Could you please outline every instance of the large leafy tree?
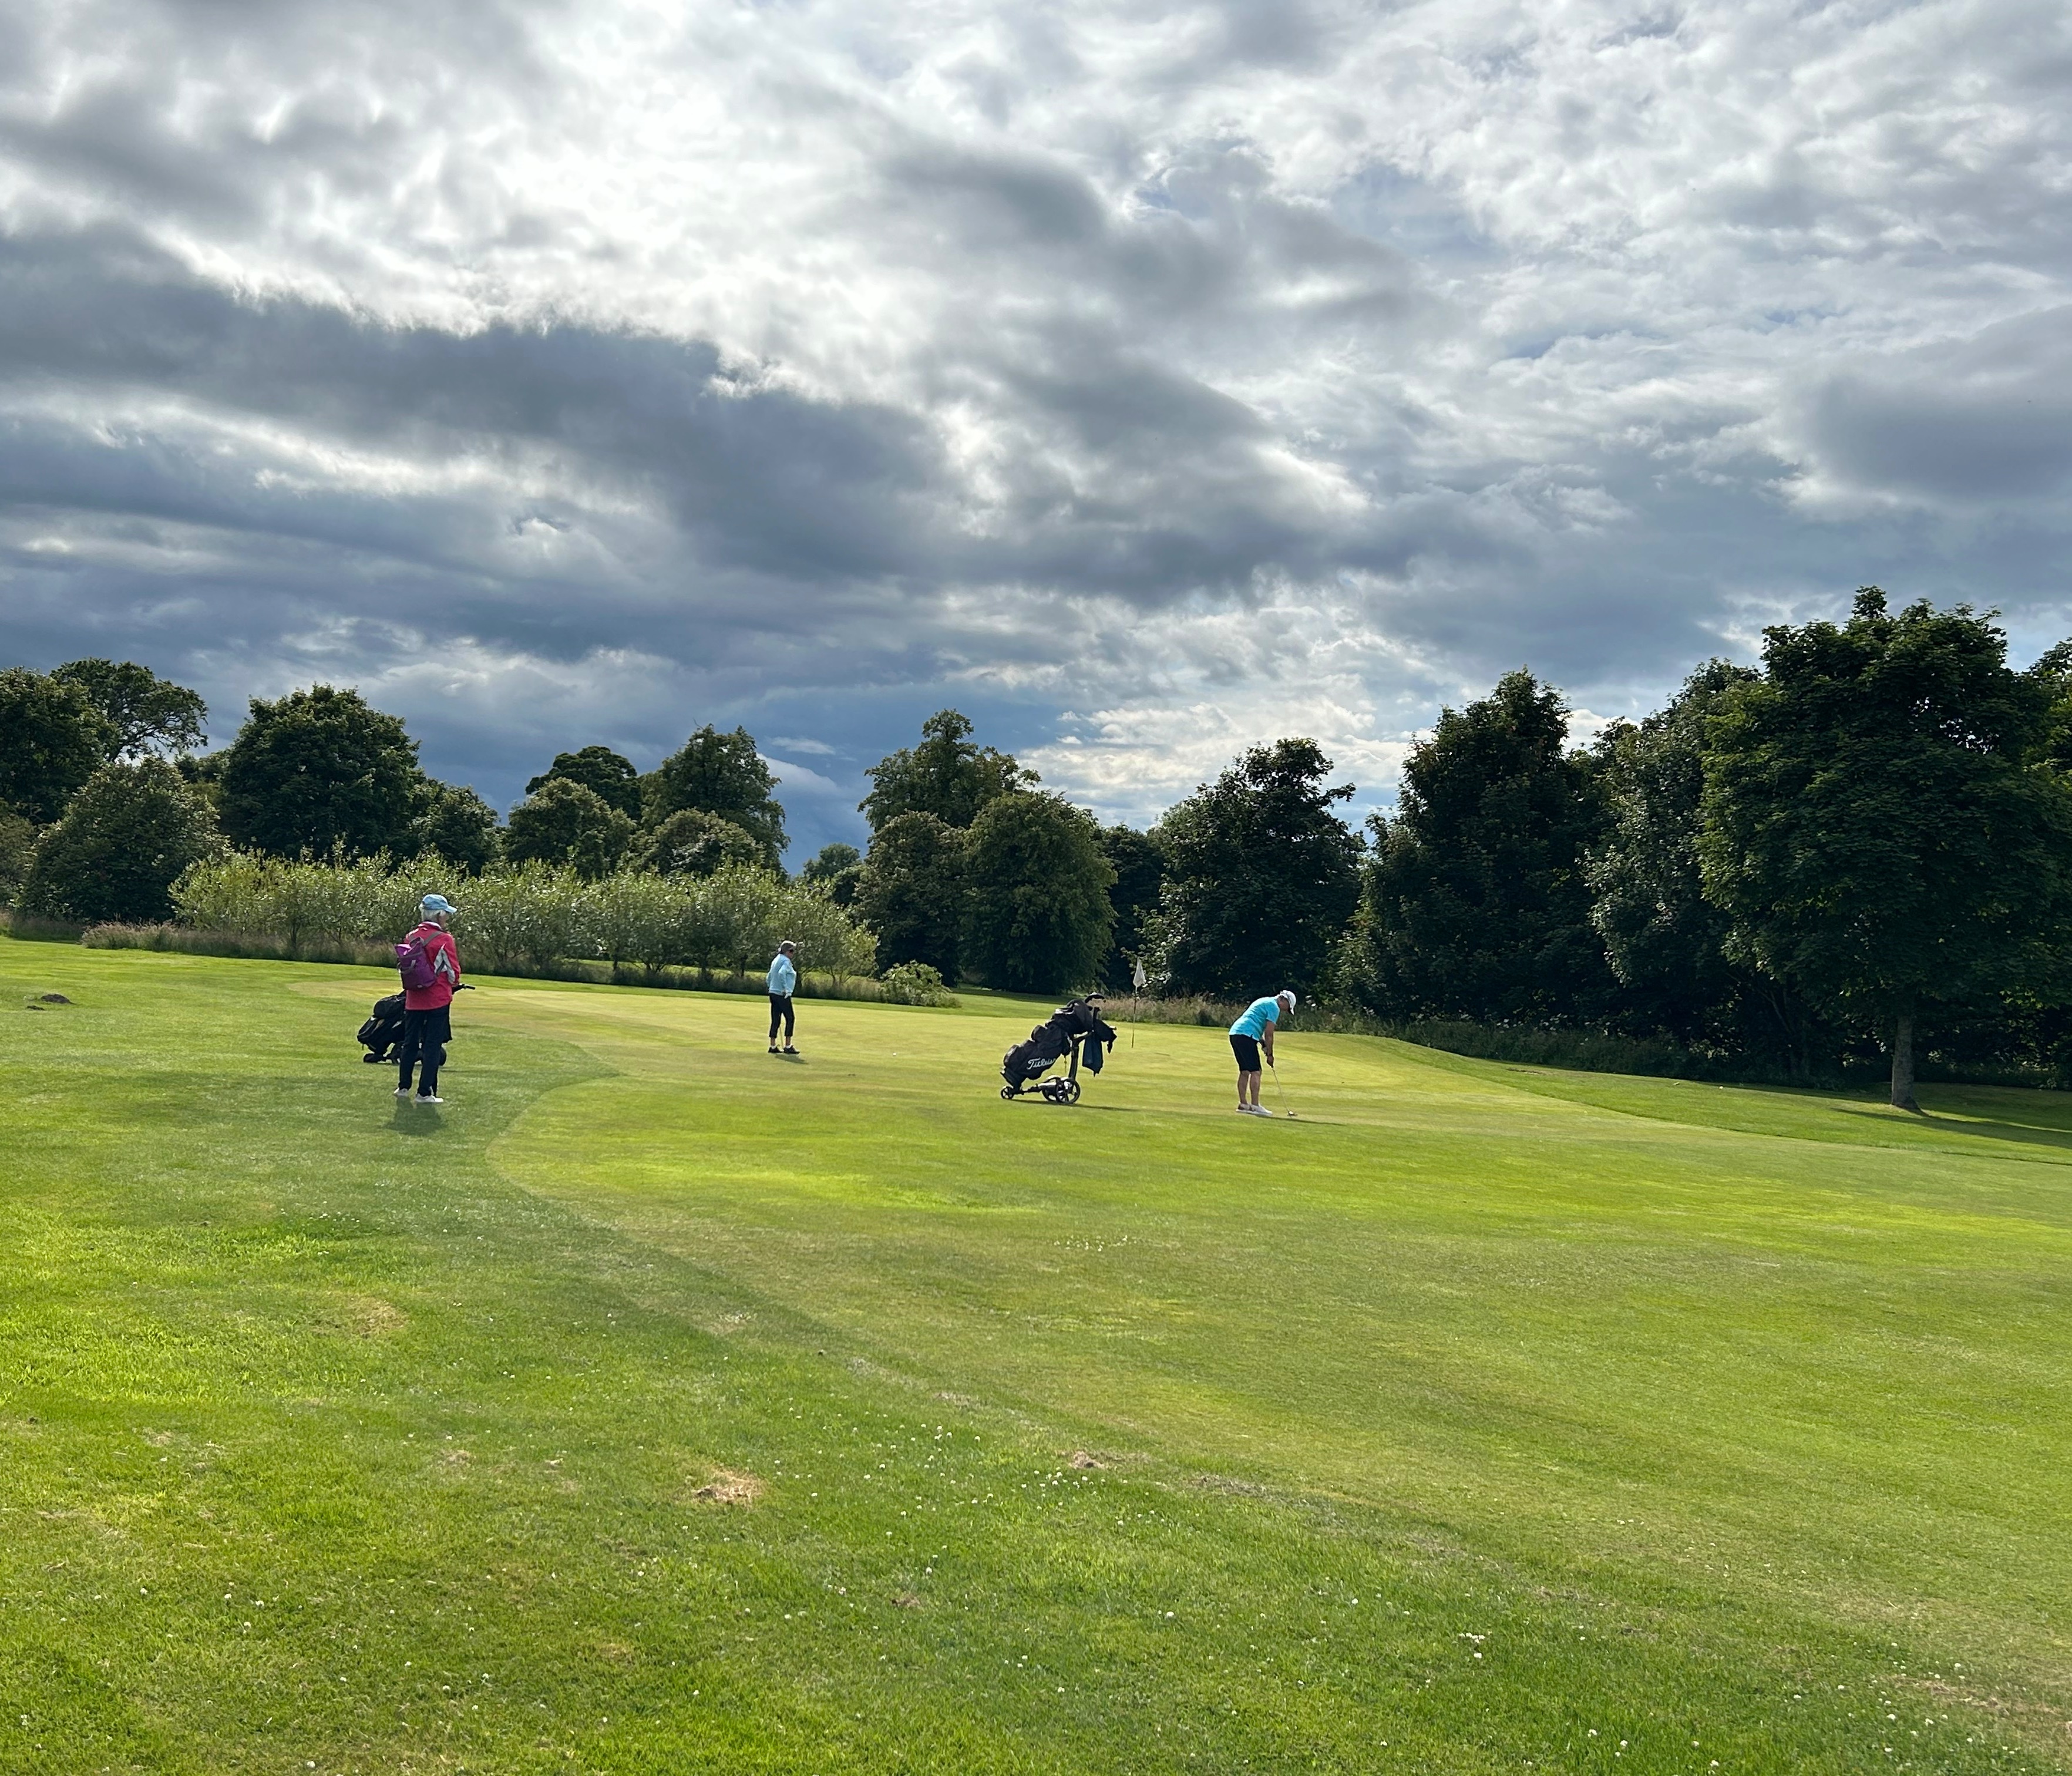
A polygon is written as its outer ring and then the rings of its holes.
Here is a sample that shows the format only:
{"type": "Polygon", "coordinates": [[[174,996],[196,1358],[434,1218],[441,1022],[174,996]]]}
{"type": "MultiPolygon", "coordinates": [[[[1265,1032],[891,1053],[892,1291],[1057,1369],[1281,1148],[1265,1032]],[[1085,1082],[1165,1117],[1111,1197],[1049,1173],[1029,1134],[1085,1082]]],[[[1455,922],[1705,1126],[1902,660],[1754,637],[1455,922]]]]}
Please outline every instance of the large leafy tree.
{"type": "Polygon", "coordinates": [[[1108,946],[1113,914],[1108,894],[1116,877],[1102,850],[1100,831],[1089,816],[1051,794],[1015,791],[989,801],[969,828],[964,873],[966,894],[962,959],[964,965],[995,987],[1046,993],[1092,985],[1108,946]]]}
{"type": "Polygon", "coordinates": [[[57,668],[51,676],[57,680],[77,685],[85,692],[109,725],[112,756],[134,758],[150,751],[185,754],[207,743],[202,725],[207,719],[207,705],[198,693],[161,677],[138,663],[95,657],[74,661],[57,668]]]}
{"type": "Polygon", "coordinates": [[[1761,680],[1730,688],[1708,726],[1700,853],[1706,894],[1732,918],[1731,945],[1766,972],[1874,1028],[1891,1044],[1890,1102],[1911,1108],[1917,1026],[2016,992],[2062,1001],[2072,928],[2072,786],[2050,757],[2060,684],[2053,667],[2022,674],[2007,665],[2004,633],[1967,606],[1941,612],[1921,602],[1894,615],[1875,587],[1859,591],[1850,620],[1766,630],[1761,680]]]}
{"type": "Polygon", "coordinates": [[[867,771],[874,787],[860,805],[874,832],[902,814],[927,813],[952,827],[968,828],[990,801],[1039,781],[1037,773],[1022,766],[1009,754],[972,742],[972,722],[956,709],[936,712],[923,724],[923,738],[916,747],[894,751],[867,771]]]}
{"type": "Polygon", "coordinates": [[[417,812],[409,826],[409,847],[418,855],[432,855],[471,875],[478,875],[497,861],[502,849],[496,811],[471,787],[428,780],[421,787],[417,812]]]}
{"type": "Polygon", "coordinates": [[[1725,692],[1758,676],[1753,670],[1714,659],[1693,672],[1667,709],[1611,732],[1601,750],[1605,821],[1585,861],[1585,877],[1593,898],[1591,916],[1619,984],[1619,1020],[1629,1029],[1665,1034],[1682,1043],[1760,1059],[1805,1076],[1832,1062],[1839,1038],[1789,986],[1729,956],[1729,919],[1704,896],[1699,853],[1706,722],[1720,709],[1725,692]]]}
{"type": "Polygon", "coordinates": [[[0,671],[0,803],[39,825],[57,820],[68,800],[115,750],[116,734],[84,686],[19,667],[0,671]]]}
{"type": "Polygon", "coordinates": [[[187,868],[218,850],[220,842],[208,807],[168,763],[147,756],[134,763],[113,763],[101,768],[71,800],[62,818],[39,840],[19,902],[24,911],[43,916],[82,922],[156,922],[172,916],[170,889],[187,868]]]}
{"type": "Polygon", "coordinates": [[[0,906],[13,906],[30,868],[38,833],[35,824],[22,815],[0,806],[0,906]]]}
{"type": "Polygon", "coordinates": [[[569,779],[549,776],[536,791],[512,808],[506,827],[504,855],[512,863],[532,861],[572,866],[582,875],[594,878],[612,874],[625,859],[635,838],[634,821],[589,788],[569,779]]]}
{"type": "Polygon", "coordinates": [[[1326,787],[1332,763],[1313,740],[1295,737],[1248,750],[1216,781],[1170,809],[1156,832],[1166,861],[1166,881],[1148,934],[1161,972],[1176,989],[1230,997],[1287,986],[1310,990],[1322,974],[1358,900],[1360,841],[1332,809],[1354,793],[1351,784],[1326,787]]]}
{"type": "Polygon", "coordinates": [[[1136,964],[1146,951],[1146,923],[1157,906],[1165,878],[1165,861],[1158,847],[1149,834],[1120,823],[1101,829],[1102,850],[1116,878],[1108,895],[1113,915],[1109,948],[1100,969],[1101,980],[1110,987],[1121,989],[1132,984],[1136,964]]]}
{"type": "Polygon", "coordinates": [[[417,747],[400,718],[371,709],[355,690],[319,684],[273,701],[253,699],[248,719],[224,754],[218,774],[218,808],[224,832],[240,846],[283,856],[343,854],[351,858],[384,851],[401,856],[411,850],[410,824],[421,808],[424,779],[417,764],[417,747]]]}
{"type": "Polygon", "coordinates": [[[528,796],[536,793],[550,779],[561,778],[589,787],[609,805],[637,820],[643,812],[640,778],[632,762],[605,746],[592,744],[577,751],[557,754],[547,771],[528,780],[524,787],[528,796]]]}
{"type": "Polygon", "coordinates": [[[912,960],[933,965],[947,981],[958,979],[963,931],[968,834],[931,814],[916,812],[895,816],[875,832],[859,882],[856,906],[876,934],[880,968],[912,960]]]}
{"type": "Polygon", "coordinates": [[[781,854],[788,845],[783,808],[774,796],[777,779],[758,754],[753,738],[741,728],[723,734],[709,723],[690,735],[684,746],[643,780],[644,817],[649,825],[659,825],[672,813],[693,808],[720,816],[749,833],[758,847],[760,863],[772,870],[781,869],[781,854]]]}
{"type": "Polygon", "coordinates": [[[641,837],[633,853],[640,867],[663,874],[704,877],[730,865],[758,866],[767,861],[763,848],[751,835],[732,821],[697,808],[678,811],[641,837]]]}
{"type": "Polygon", "coordinates": [[[1568,711],[1559,693],[1523,670],[1506,675],[1488,697],[1441,714],[1433,734],[1406,759],[1396,815],[1374,821],[1376,848],[1364,882],[1360,934],[1368,994],[1382,1007],[1402,1014],[1463,1017],[1494,1021],[1557,1022],[1603,1016],[1614,989],[1583,874],[1584,851],[1603,817],[1593,760],[1567,747],[1568,711]]]}
{"type": "Polygon", "coordinates": [[[1725,914],[1704,898],[1697,845],[1704,778],[1704,723],[1727,688],[1755,675],[1716,659],[1694,672],[1667,709],[1610,735],[1604,757],[1605,820],[1584,870],[1593,899],[1592,917],[1630,1005],[1642,1021],[1687,1042],[1699,1035],[1712,1009],[1730,991],[1733,968],[1725,953],[1729,923],[1725,914]]]}
{"type": "Polygon", "coordinates": [[[800,870],[800,878],[805,884],[820,889],[834,905],[846,907],[854,903],[862,874],[862,853],[855,847],[842,841],[828,843],[800,870]]]}

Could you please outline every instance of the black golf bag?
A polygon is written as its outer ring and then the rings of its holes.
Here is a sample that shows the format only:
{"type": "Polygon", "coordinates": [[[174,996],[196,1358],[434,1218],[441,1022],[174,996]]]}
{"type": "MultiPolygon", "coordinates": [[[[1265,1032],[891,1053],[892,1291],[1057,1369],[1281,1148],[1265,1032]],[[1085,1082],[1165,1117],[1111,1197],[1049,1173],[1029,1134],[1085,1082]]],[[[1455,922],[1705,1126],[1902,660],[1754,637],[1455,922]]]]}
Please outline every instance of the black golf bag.
{"type": "Polygon", "coordinates": [[[1071,1001],[1031,1030],[1030,1038],[1008,1050],[1003,1059],[1001,1098],[1012,1100],[1031,1087],[1049,1102],[1069,1105],[1080,1096],[1079,1075],[1083,1058],[1087,1071],[1097,1075],[1102,1071],[1107,1050],[1116,1042],[1117,1033],[1099,1016],[1100,995],[1071,1001]],[[1070,1057],[1065,1077],[1035,1084],[1061,1058],[1070,1057]]]}
{"type": "Polygon", "coordinates": [[[405,1005],[405,995],[400,992],[377,1001],[359,1030],[357,1040],[368,1050],[362,1058],[366,1064],[392,1063],[397,1059],[395,1050],[403,1037],[405,1005]]]}

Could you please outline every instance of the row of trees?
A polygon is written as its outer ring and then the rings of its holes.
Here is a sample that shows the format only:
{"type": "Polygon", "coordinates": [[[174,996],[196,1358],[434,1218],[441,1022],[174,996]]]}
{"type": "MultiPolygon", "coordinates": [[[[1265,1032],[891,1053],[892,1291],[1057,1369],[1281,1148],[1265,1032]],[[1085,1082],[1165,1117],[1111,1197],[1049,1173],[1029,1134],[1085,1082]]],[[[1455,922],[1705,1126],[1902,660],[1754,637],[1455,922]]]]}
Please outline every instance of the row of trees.
{"type": "Polygon", "coordinates": [[[627,871],[703,877],[731,866],[778,871],[787,838],[773,777],[745,731],[703,727],[650,774],[601,746],[557,756],[504,824],[472,788],[438,782],[420,768],[417,745],[399,718],[370,707],[356,691],[319,684],[275,700],[256,699],[229,746],[206,754],[202,698],[133,663],[85,660],[42,675],[18,667],[0,672],[0,895],[25,911],[60,919],[146,920],[166,916],[171,885],[189,865],[227,847],[261,857],[320,857],[347,863],[372,857],[427,857],[470,876],[505,863],[566,867],[591,880],[627,871]]]}
{"type": "MultiPolygon", "coordinates": [[[[879,967],[923,962],[954,979],[1045,992],[1149,973],[1162,989],[1229,998],[1287,984],[1396,1018],[1452,1018],[1660,1038],[1732,1063],[1811,1077],[1878,1048],[1893,1056],[1894,1100],[1907,1101],[1918,1031],[1955,1059],[2072,1060],[2072,643],[2016,672],[1989,616],[1918,604],[1896,613],[1867,588],[1848,619],[1770,630],[1759,668],[1708,662],[1665,709],[1572,747],[1561,696],[1523,670],[1439,722],[1408,758],[1397,809],[1354,832],[1340,812],[1354,792],[1309,739],[1253,748],[1145,831],[1099,824],[948,709],[870,771],[868,851],[831,845],[800,871],[802,886],[870,927],[879,967]]],[[[590,880],[779,872],[787,839],[774,780],[746,732],[703,728],[652,773],[599,745],[557,755],[502,827],[473,795],[426,779],[401,723],[327,687],[260,702],[229,748],[196,758],[200,701],[134,666],[88,660],[48,675],[0,673],[0,800],[35,840],[23,905],[119,918],[227,836],[256,854],[434,855],[464,870],[530,863],[590,880]]]]}
{"type": "Polygon", "coordinates": [[[1572,747],[1561,695],[1520,670],[1462,710],[1449,709],[1407,760],[1397,809],[1356,835],[1336,811],[1353,794],[1309,740],[1254,749],[1142,833],[1106,828],[1043,796],[1012,758],[976,748],[952,711],[873,772],[871,850],[850,868],[884,960],[914,956],[1007,985],[1126,976],[1139,957],[1163,989],[1231,997],[1287,983],[1393,1019],[1441,1018],[1664,1038],[1727,1065],[1812,1078],[1881,1050],[1890,1059],[1893,1101],[1910,1105],[1915,1050],[1925,1030],[1941,1056],[1963,1062],[2072,1063],[2072,643],[2018,672],[1991,616],[1918,603],[1897,612],[1867,587],[1847,620],[1770,629],[1759,668],[1707,662],[1665,709],[1572,747]],[[1021,857],[1039,858],[1049,886],[1010,923],[1003,890],[1021,857]]]}
{"type": "Polygon", "coordinates": [[[1454,1017],[1648,1034],[1803,1076],[1827,1072],[1854,1052],[1889,1054],[1893,1103],[1910,1105],[1916,1040],[1924,1028],[1952,1059],[2064,1062],[2072,988],[2072,646],[2054,649],[2025,672],[2009,667],[2003,632],[1970,608],[1890,610],[1881,590],[1864,589],[1848,621],[1770,628],[1759,669],[1708,662],[1664,710],[1570,750],[1559,694],[1515,672],[1486,700],[1446,714],[1409,760],[1396,814],[1374,823],[1359,914],[1333,967],[1339,991],[1389,1015],[1454,1017]]]}

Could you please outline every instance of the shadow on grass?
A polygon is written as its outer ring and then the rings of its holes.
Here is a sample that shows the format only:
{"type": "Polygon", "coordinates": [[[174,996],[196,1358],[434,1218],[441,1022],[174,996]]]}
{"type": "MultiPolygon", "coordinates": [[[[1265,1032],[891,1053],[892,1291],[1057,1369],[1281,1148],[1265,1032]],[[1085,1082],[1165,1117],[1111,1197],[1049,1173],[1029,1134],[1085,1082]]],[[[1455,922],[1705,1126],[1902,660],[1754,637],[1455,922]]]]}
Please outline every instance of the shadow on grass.
{"type": "Polygon", "coordinates": [[[407,1100],[398,1100],[394,1102],[392,1120],[392,1131],[409,1136],[425,1137],[438,1133],[442,1127],[442,1120],[438,1107],[424,1107],[407,1100]]]}
{"type": "Polygon", "coordinates": [[[1942,1133],[2072,1152],[2072,1125],[2047,1120],[2027,1120],[2014,1116],[1992,1113],[2005,1107],[1996,1104],[1944,1101],[1931,1103],[1911,1113],[1897,1112],[1883,1102],[1870,1101],[1836,1106],[1842,1114],[1873,1124],[1891,1122],[1897,1125],[1931,1128],[1942,1133]]]}

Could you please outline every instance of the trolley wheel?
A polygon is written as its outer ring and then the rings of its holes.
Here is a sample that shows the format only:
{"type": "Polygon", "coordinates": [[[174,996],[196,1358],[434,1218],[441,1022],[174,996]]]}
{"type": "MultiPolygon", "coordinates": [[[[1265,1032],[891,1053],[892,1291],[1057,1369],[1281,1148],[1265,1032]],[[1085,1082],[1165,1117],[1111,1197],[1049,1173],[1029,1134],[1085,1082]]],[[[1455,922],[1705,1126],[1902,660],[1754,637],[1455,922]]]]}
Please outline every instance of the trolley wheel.
{"type": "Polygon", "coordinates": [[[1080,1087],[1077,1079],[1068,1079],[1060,1082],[1052,1101],[1066,1105],[1075,1104],[1080,1096],[1080,1087]]]}
{"type": "Polygon", "coordinates": [[[1004,1086],[1000,1092],[1000,1096],[1005,1100],[1013,1100],[1018,1094],[1014,1087],[1004,1086]]]}

